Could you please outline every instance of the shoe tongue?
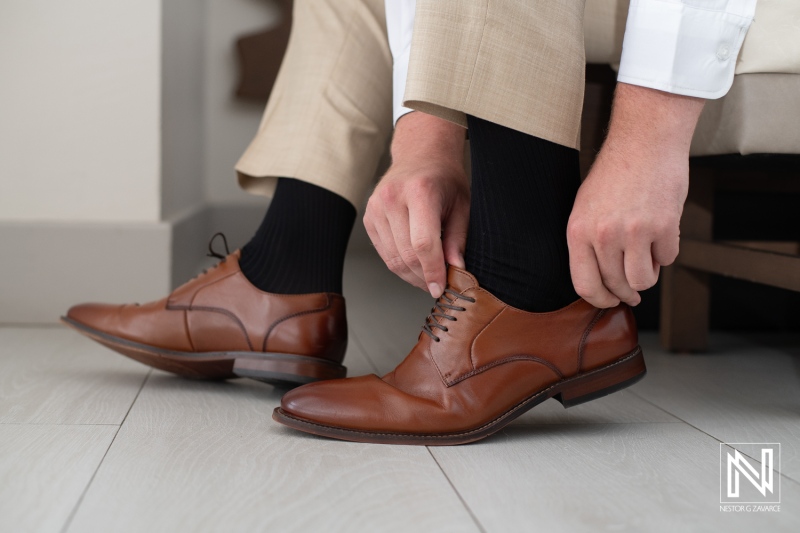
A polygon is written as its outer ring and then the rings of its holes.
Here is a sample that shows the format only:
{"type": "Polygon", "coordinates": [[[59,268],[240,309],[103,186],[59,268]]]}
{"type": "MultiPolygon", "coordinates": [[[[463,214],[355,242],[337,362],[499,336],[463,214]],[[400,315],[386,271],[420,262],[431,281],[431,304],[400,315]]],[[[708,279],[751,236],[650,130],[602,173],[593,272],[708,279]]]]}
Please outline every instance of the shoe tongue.
{"type": "Polygon", "coordinates": [[[458,292],[462,293],[470,288],[476,288],[480,286],[476,278],[471,274],[465,270],[449,265],[447,282],[449,287],[458,292]]]}

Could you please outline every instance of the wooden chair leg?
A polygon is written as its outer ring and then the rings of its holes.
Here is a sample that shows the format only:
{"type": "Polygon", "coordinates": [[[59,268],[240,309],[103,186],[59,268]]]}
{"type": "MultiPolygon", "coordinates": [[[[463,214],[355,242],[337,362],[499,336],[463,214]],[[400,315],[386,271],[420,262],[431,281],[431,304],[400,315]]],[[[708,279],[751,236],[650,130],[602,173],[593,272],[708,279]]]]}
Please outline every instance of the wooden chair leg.
{"type": "MultiPolygon", "coordinates": [[[[710,292],[708,274],[681,266],[679,257],[675,264],[662,270],[660,333],[662,345],[667,349],[674,351],[705,351],[708,347],[709,313],[710,292]]],[[[681,236],[710,242],[712,238],[713,206],[713,176],[692,173],[690,188],[681,221],[681,236]]]]}
{"type": "Polygon", "coordinates": [[[677,264],[661,269],[661,299],[660,332],[662,345],[667,349],[672,351],[689,352],[704,351],[708,349],[709,307],[710,295],[708,274],[682,267],[677,264]]]}

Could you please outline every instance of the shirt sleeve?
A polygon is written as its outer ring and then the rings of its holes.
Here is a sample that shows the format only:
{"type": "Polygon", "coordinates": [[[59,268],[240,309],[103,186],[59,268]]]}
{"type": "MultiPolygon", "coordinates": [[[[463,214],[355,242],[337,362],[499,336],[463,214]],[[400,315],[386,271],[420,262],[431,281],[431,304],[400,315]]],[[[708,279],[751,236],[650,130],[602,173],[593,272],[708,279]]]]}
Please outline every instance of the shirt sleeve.
{"type": "Polygon", "coordinates": [[[624,38],[618,81],[677,94],[710,99],[720,98],[727,93],[733,81],[736,60],[746,33],[752,23],[757,0],[631,0],[624,38]]]}
{"type": "Polygon", "coordinates": [[[403,100],[407,77],[415,14],[416,0],[385,0],[387,29],[390,47],[393,58],[393,117],[395,125],[399,118],[413,110],[403,106],[403,100]]]}

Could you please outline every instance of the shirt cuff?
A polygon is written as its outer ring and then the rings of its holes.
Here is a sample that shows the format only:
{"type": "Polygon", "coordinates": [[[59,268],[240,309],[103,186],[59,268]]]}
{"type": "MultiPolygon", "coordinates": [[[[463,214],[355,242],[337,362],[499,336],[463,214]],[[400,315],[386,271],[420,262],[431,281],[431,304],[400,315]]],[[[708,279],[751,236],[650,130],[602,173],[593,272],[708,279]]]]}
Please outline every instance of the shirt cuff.
{"type": "Polygon", "coordinates": [[[393,73],[393,121],[395,125],[402,116],[414,110],[403,106],[404,95],[408,72],[410,52],[410,45],[400,54],[394,58],[393,73]]]}
{"type": "Polygon", "coordinates": [[[631,0],[623,45],[618,81],[677,94],[710,99],[720,98],[726,94],[732,84],[737,57],[746,33],[753,19],[755,0],[735,0],[731,3],[739,5],[738,13],[731,9],[717,11],[686,4],[684,0],[631,0]]]}

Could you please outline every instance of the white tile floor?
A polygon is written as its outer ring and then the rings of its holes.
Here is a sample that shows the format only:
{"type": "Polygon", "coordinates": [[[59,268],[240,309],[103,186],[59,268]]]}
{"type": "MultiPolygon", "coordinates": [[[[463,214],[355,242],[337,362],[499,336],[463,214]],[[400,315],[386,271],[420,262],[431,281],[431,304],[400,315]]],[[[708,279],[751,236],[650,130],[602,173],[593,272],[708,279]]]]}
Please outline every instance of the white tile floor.
{"type": "MultiPolygon", "coordinates": [[[[671,355],[660,349],[654,334],[642,335],[649,375],[631,389],[566,411],[554,401],[544,403],[498,434],[477,444],[447,448],[424,448],[343,443],[299,434],[270,421],[281,392],[265,384],[241,380],[224,383],[194,382],[149,369],[60,327],[0,327],[0,532],[353,531],[668,531],[800,531],[800,336],[750,338],[718,334],[708,355],[671,355]],[[762,442],[781,442],[780,513],[723,513],[719,510],[719,442],[762,442]]],[[[347,360],[351,375],[391,370],[412,345],[431,304],[429,297],[393,278],[370,253],[349,256],[345,284],[352,340],[347,360]]]]}

